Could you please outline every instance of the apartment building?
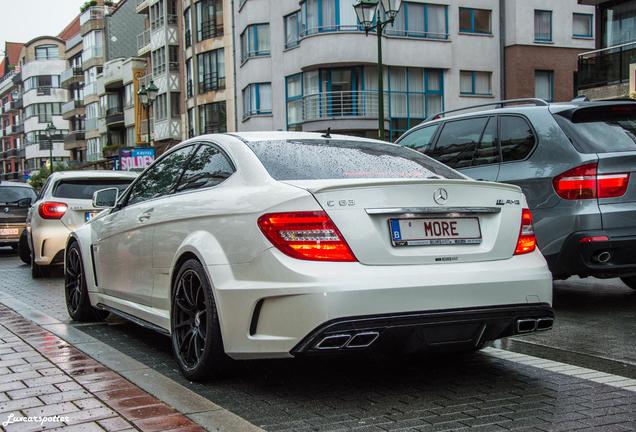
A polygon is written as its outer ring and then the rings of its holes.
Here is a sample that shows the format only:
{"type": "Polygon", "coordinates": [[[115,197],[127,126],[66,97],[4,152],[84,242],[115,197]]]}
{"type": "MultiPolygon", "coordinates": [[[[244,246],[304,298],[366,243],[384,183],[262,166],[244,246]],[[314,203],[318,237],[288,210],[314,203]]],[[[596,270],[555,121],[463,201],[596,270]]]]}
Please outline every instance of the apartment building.
{"type": "Polygon", "coordinates": [[[17,87],[20,68],[19,64],[20,54],[23,44],[11,42],[5,42],[4,57],[0,64],[0,180],[19,180],[23,178],[24,170],[24,150],[21,135],[17,134],[18,128],[21,122],[19,111],[22,107],[22,99],[17,87]]]}
{"type": "Polygon", "coordinates": [[[635,66],[636,62],[636,0],[579,0],[580,4],[596,7],[595,20],[597,32],[595,49],[581,54],[578,61],[578,94],[592,100],[630,97],[636,90],[635,66]]]}
{"type": "Polygon", "coordinates": [[[52,152],[53,164],[64,163],[69,160],[69,154],[64,148],[63,136],[68,133],[68,122],[61,117],[61,108],[68,98],[67,90],[60,87],[60,75],[66,69],[65,54],[65,41],[57,37],[49,36],[42,36],[25,43],[21,50],[20,57],[20,71],[14,78],[17,94],[21,95],[23,105],[18,114],[20,121],[15,132],[23,140],[24,154],[24,175],[27,177],[50,163],[52,145],[52,152]],[[46,129],[51,122],[57,130],[52,137],[47,136],[46,129]]]}
{"type": "Polygon", "coordinates": [[[579,54],[594,48],[595,42],[594,8],[588,5],[583,5],[575,0],[505,0],[505,59],[504,59],[506,98],[518,98],[532,95],[550,101],[570,101],[576,94],[575,79],[579,54]]]}
{"type": "Polygon", "coordinates": [[[150,110],[150,120],[145,122],[145,133],[148,142],[153,144],[159,153],[182,140],[182,114],[184,103],[182,88],[182,70],[183,56],[181,52],[182,24],[182,1],[172,0],[137,0],[136,11],[144,17],[145,25],[142,31],[137,35],[137,54],[146,60],[147,66],[147,74],[140,80],[141,86],[148,87],[151,83],[158,88],[156,98],[152,103],[150,110]]]}
{"type": "MultiPolygon", "coordinates": [[[[570,100],[574,93],[573,77],[577,54],[593,44],[593,36],[573,30],[584,26],[578,14],[594,14],[593,8],[579,5],[576,0],[551,1],[547,0],[477,0],[469,2],[457,0],[403,1],[394,25],[387,28],[383,39],[385,96],[385,127],[391,140],[430,115],[442,110],[489,102],[504,97],[540,97],[550,100],[570,100]]],[[[375,34],[366,35],[358,23],[353,7],[355,0],[243,0],[234,2],[234,38],[239,46],[235,60],[238,130],[286,130],[323,131],[329,127],[339,132],[376,137],[378,121],[377,42],[375,34]]]]}

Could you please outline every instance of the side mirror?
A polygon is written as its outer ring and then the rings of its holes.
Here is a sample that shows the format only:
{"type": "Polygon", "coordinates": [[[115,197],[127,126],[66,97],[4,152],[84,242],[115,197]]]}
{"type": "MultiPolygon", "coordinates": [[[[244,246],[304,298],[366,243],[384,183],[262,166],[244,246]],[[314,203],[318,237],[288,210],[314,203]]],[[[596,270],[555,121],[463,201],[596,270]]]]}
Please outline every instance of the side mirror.
{"type": "Polygon", "coordinates": [[[21,208],[27,208],[31,207],[32,202],[32,198],[28,197],[26,198],[20,199],[17,203],[18,207],[21,208]]]}
{"type": "Polygon", "coordinates": [[[119,188],[107,188],[100,190],[96,191],[93,195],[92,203],[93,207],[101,209],[111,209],[115,207],[117,203],[119,196],[119,188]]]}

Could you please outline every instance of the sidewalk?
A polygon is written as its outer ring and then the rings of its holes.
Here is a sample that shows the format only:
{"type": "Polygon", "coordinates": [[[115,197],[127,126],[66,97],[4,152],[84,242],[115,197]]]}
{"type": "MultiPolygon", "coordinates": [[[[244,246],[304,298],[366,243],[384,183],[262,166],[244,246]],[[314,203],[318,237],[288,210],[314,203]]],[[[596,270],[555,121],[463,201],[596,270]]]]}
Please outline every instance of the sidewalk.
{"type": "Polygon", "coordinates": [[[6,432],[43,430],[78,431],[173,431],[192,432],[205,430],[188,418],[49,332],[6,307],[0,303],[0,424],[6,432]]]}

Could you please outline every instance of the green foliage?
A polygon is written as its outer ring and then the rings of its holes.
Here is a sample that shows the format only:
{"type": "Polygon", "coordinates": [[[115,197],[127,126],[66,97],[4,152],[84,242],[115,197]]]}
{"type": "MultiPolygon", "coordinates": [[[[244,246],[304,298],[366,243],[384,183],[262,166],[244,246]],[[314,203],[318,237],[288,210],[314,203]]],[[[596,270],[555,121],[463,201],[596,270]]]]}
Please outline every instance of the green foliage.
{"type": "MultiPolygon", "coordinates": [[[[48,178],[51,174],[49,167],[43,167],[38,170],[38,172],[29,179],[28,183],[37,190],[40,190],[48,178]]],[[[71,169],[71,168],[63,164],[59,164],[55,166],[55,171],[63,171],[71,169]]]]}
{"type": "Polygon", "coordinates": [[[95,0],[88,0],[90,1],[86,1],[80,8],[81,13],[85,12],[88,9],[93,6],[95,6],[97,5],[97,1],[95,0]]]}

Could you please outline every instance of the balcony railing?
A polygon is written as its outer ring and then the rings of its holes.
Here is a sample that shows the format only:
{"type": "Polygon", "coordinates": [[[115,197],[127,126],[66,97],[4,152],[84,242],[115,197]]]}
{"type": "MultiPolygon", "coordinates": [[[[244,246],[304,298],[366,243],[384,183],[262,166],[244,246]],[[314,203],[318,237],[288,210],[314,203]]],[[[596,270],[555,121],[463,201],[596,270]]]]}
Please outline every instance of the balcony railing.
{"type": "Polygon", "coordinates": [[[137,36],[137,50],[139,51],[149,46],[151,41],[151,35],[150,30],[146,30],[138,35],[137,36]]]}
{"type": "Polygon", "coordinates": [[[86,49],[82,51],[82,62],[84,63],[94,58],[99,58],[103,57],[103,47],[101,46],[94,46],[86,49]]]}
{"type": "Polygon", "coordinates": [[[16,134],[20,134],[24,132],[24,123],[21,123],[14,125],[14,129],[13,133],[16,134]]]}
{"type": "Polygon", "coordinates": [[[211,91],[216,91],[220,89],[225,89],[225,77],[219,77],[217,73],[209,73],[211,74],[206,74],[201,77],[202,79],[199,85],[199,94],[205,93],[211,91]]]}
{"type": "Polygon", "coordinates": [[[586,89],[624,83],[628,83],[630,79],[629,68],[631,63],[636,63],[636,42],[626,44],[588,52],[580,54],[578,60],[578,66],[577,85],[579,89],[586,89]]]}
{"type": "Polygon", "coordinates": [[[201,22],[201,28],[199,32],[199,40],[203,40],[212,38],[222,36],[224,31],[223,25],[222,23],[218,23],[214,20],[209,20],[201,22]]]}
{"type": "Polygon", "coordinates": [[[74,144],[85,140],[85,131],[83,130],[74,130],[76,131],[71,131],[64,137],[64,141],[65,145],[74,144]]]}
{"type": "Polygon", "coordinates": [[[83,77],[83,72],[81,67],[73,67],[67,69],[61,73],[60,77],[60,81],[63,83],[75,77],[83,77]]]}
{"type": "Polygon", "coordinates": [[[193,97],[193,82],[190,78],[187,82],[187,98],[189,98],[193,97]]]}
{"type": "Polygon", "coordinates": [[[80,25],[83,25],[92,20],[104,19],[102,18],[109,13],[111,7],[105,6],[94,6],[89,8],[81,14],[80,19],[80,25]]]}
{"type": "Polygon", "coordinates": [[[106,125],[109,126],[114,125],[123,124],[124,120],[124,115],[122,107],[113,107],[108,109],[107,108],[106,117],[106,125]]]}
{"type": "Polygon", "coordinates": [[[189,29],[185,31],[185,46],[186,48],[190,48],[192,43],[192,33],[190,29],[189,29]]]}
{"type": "Polygon", "coordinates": [[[66,114],[78,108],[84,107],[83,106],[83,100],[72,100],[62,105],[61,111],[62,115],[66,114]]]}
{"type": "MultiPolygon", "coordinates": [[[[300,98],[296,101],[291,101],[287,104],[298,104],[298,108],[302,110],[299,114],[302,118],[296,118],[294,123],[301,123],[305,121],[314,121],[330,119],[349,118],[378,118],[378,102],[379,96],[377,91],[346,91],[344,92],[333,92],[310,95],[300,98]]],[[[389,98],[388,93],[385,93],[384,103],[385,107],[385,113],[389,113],[389,98]]]]}

